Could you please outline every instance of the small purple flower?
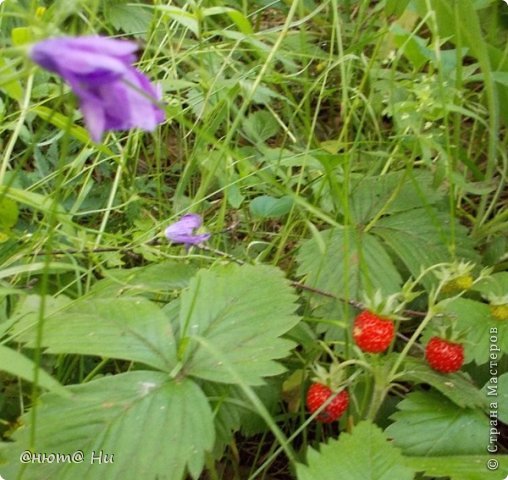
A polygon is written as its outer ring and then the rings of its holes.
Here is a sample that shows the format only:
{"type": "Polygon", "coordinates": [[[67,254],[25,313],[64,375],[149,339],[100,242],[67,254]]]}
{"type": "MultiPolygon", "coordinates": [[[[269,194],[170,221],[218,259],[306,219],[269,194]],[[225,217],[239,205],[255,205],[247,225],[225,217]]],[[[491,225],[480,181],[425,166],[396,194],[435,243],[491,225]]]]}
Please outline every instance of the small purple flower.
{"type": "Polygon", "coordinates": [[[194,230],[198,228],[202,225],[202,217],[197,214],[187,214],[183,216],[176,222],[167,227],[165,231],[165,235],[170,242],[186,244],[187,247],[202,243],[210,238],[211,234],[207,233],[201,234],[193,234],[194,230]]]}
{"type": "Polygon", "coordinates": [[[161,91],[153,85],[145,75],[132,66],[138,46],[133,42],[97,36],[84,36],[82,37],[60,37],[39,42],[31,50],[30,55],[33,61],[42,67],[59,75],[67,82],[78,97],[86,126],[93,140],[99,142],[105,130],[124,130],[137,127],[150,132],[165,119],[165,114],[156,104],[161,98],[161,91]]]}

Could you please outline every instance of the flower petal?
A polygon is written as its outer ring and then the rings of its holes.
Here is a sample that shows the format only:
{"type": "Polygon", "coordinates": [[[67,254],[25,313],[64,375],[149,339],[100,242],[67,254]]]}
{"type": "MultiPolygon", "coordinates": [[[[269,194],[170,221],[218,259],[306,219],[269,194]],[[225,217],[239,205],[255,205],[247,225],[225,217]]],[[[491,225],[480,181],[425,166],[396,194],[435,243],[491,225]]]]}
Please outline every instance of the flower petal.
{"type": "Polygon", "coordinates": [[[199,228],[202,223],[202,219],[200,215],[196,214],[186,214],[178,221],[167,227],[165,231],[165,235],[170,242],[177,243],[182,243],[190,245],[201,243],[209,239],[211,235],[208,233],[194,235],[193,233],[194,229],[199,228]]]}
{"type": "Polygon", "coordinates": [[[94,141],[99,141],[103,132],[109,130],[121,130],[136,127],[151,131],[165,119],[165,112],[156,104],[161,98],[161,91],[152,84],[146,76],[131,65],[134,60],[133,52],[137,49],[137,45],[132,42],[96,36],[84,37],[61,37],[40,42],[33,47],[30,54],[33,60],[44,68],[58,74],[69,83],[72,89],[79,98],[86,125],[94,141]]]}
{"type": "Polygon", "coordinates": [[[83,114],[84,120],[91,137],[94,142],[100,142],[103,134],[106,129],[106,116],[100,102],[88,99],[82,99],[80,103],[80,108],[83,114]]]}

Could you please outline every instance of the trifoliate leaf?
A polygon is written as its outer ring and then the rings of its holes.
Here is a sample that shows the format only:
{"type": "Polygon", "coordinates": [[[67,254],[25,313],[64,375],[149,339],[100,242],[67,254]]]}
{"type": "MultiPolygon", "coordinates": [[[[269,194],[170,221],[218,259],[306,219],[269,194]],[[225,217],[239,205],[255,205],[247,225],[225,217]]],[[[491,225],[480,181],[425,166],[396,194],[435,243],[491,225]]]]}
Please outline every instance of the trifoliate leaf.
{"type": "Polygon", "coordinates": [[[409,393],[398,405],[399,411],[390,417],[396,421],[385,430],[386,434],[394,439],[394,444],[403,450],[404,454],[418,456],[441,455],[480,454],[485,453],[486,436],[489,430],[488,419],[482,411],[478,410],[460,408],[441,394],[434,391],[409,393]]]}

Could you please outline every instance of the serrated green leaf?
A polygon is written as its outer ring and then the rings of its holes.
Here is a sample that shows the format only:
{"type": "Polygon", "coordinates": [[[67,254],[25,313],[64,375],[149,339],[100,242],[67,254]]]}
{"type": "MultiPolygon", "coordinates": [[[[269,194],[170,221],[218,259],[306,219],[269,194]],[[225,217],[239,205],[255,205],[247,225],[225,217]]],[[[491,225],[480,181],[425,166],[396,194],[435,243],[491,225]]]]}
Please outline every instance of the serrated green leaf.
{"type": "Polygon", "coordinates": [[[217,459],[221,457],[226,446],[231,443],[234,433],[240,429],[242,416],[247,412],[251,413],[246,407],[242,408],[242,402],[237,399],[242,398],[241,390],[237,386],[208,382],[203,382],[202,388],[208,399],[214,413],[214,421],[216,436],[214,450],[214,455],[217,459]]]}
{"type": "Polygon", "coordinates": [[[456,330],[466,333],[466,339],[464,346],[466,361],[474,361],[479,365],[489,362],[493,353],[500,357],[501,353],[508,353],[508,322],[499,321],[492,317],[488,305],[470,299],[458,298],[444,304],[443,311],[453,316],[456,330]]]}
{"type": "Polygon", "coordinates": [[[335,480],[339,479],[356,480],[413,480],[415,471],[406,466],[399,450],[391,445],[378,427],[368,422],[361,422],[353,430],[352,434],[342,433],[338,440],[331,440],[326,444],[321,446],[319,452],[309,448],[307,455],[307,465],[297,464],[297,480],[335,480]]]}
{"type": "MultiPolygon", "coordinates": [[[[34,379],[35,364],[29,359],[20,353],[10,348],[0,345],[0,369],[10,374],[24,379],[32,383],[34,379]]],[[[43,370],[39,368],[38,377],[38,385],[44,388],[64,396],[68,395],[68,393],[60,383],[43,370]]]]}
{"type": "Polygon", "coordinates": [[[129,269],[114,269],[103,272],[105,278],[94,285],[91,290],[94,296],[108,297],[123,296],[130,296],[148,294],[166,294],[176,289],[180,289],[186,287],[191,279],[197,271],[197,268],[191,265],[168,261],[153,264],[142,267],[137,267],[129,269]]]}
{"type": "Polygon", "coordinates": [[[421,171],[414,171],[410,172],[402,171],[389,173],[385,175],[370,177],[366,176],[353,185],[350,206],[353,217],[356,223],[365,224],[381,212],[386,215],[411,210],[433,204],[442,199],[442,194],[432,187],[433,178],[429,172],[421,171]]]}
{"type": "MultiPolygon", "coordinates": [[[[119,298],[96,298],[80,300],[67,309],[45,316],[42,346],[50,353],[68,353],[103,356],[140,362],[169,372],[176,364],[176,348],[170,322],[157,305],[141,297],[123,297],[119,298]]],[[[25,314],[13,328],[14,338],[30,347],[35,346],[37,333],[37,320],[34,315],[25,314]]]]}
{"type": "MultiPolygon", "coordinates": [[[[432,207],[427,207],[399,213],[381,218],[371,231],[385,241],[406,266],[414,277],[418,276],[422,269],[441,262],[449,262],[454,258],[469,260],[476,263],[479,257],[474,248],[473,241],[468,237],[467,230],[455,220],[451,229],[452,219],[445,213],[438,211],[432,207]],[[455,254],[453,254],[452,238],[454,242],[455,254]]],[[[422,282],[428,289],[432,284],[432,277],[426,276],[422,282]]]]}
{"type": "Polygon", "coordinates": [[[21,420],[23,426],[13,434],[14,443],[9,445],[0,452],[10,464],[2,467],[2,474],[9,478],[16,478],[21,468],[26,468],[23,473],[24,480],[38,480],[54,478],[61,480],[74,479],[95,480],[99,477],[114,480],[138,480],[144,478],[155,478],[177,480],[184,479],[186,468],[196,480],[203,469],[205,451],[212,450],[214,439],[213,415],[205,395],[195,383],[189,379],[171,380],[167,374],[147,371],[134,371],[100,379],[80,385],[68,387],[73,399],[65,399],[49,394],[43,396],[38,407],[34,452],[47,452],[70,453],[80,450],[84,455],[83,463],[38,463],[22,465],[18,460],[21,452],[30,446],[30,413],[25,414],[21,420]],[[94,451],[96,456],[101,452],[114,455],[114,462],[100,464],[91,462],[94,451]]]}
{"type": "Polygon", "coordinates": [[[112,2],[107,2],[107,18],[115,29],[136,36],[141,37],[145,36],[151,23],[152,15],[149,11],[138,4],[127,4],[112,2]]]}
{"type": "Polygon", "coordinates": [[[419,472],[425,472],[426,477],[445,477],[451,480],[499,480],[503,478],[502,476],[508,474],[508,455],[496,455],[495,458],[499,463],[499,468],[495,470],[490,470],[487,466],[487,462],[494,457],[483,455],[473,455],[461,456],[456,455],[452,456],[420,457],[404,457],[404,463],[419,472]]]}
{"type": "Polygon", "coordinates": [[[260,110],[249,115],[243,122],[243,128],[247,136],[254,142],[263,142],[277,134],[279,130],[279,125],[271,113],[264,110],[260,110]]]}
{"type": "Polygon", "coordinates": [[[379,289],[386,294],[397,292],[400,288],[402,281],[400,276],[393,263],[378,239],[369,234],[358,234],[354,229],[344,228],[335,228],[320,232],[321,242],[314,239],[307,240],[301,245],[297,257],[299,265],[297,274],[304,277],[307,285],[344,297],[347,293],[353,298],[360,298],[362,291],[371,292],[379,289]],[[325,250],[319,247],[324,244],[325,250]]]}
{"type": "Polygon", "coordinates": [[[409,358],[405,361],[403,374],[397,380],[412,382],[416,384],[423,383],[430,385],[439,391],[460,407],[464,408],[485,407],[486,403],[485,395],[473,384],[471,380],[465,373],[461,372],[450,374],[442,374],[433,370],[422,360],[409,358]]]}
{"type": "Polygon", "coordinates": [[[180,327],[179,334],[182,339],[188,338],[190,342],[186,352],[185,370],[190,375],[209,380],[226,383],[236,383],[238,377],[232,374],[231,369],[247,384],[258,385],[263,383],[263,377],[279,374],[284,371],[283,366],[274,361],[287,356],[294,343],[280,337],[297,324],[299,319],[293,314],[296,308],[294,292],[280,270],[264,266],[231,266],[202,271],[191,281],[189,289],[181,295],[180,327]],[[210,352],[210,347],[218,354],[210,352]],[[204,343],[210,344],[207,349],[204,343]]]}
{"type": "Polygon", "coordinates": [[[289,213],[293,205],[293,201],[291,197],[287,196],[276,198],[266,195],[261,195],[252,200],[249,206],[250,211],[253,216],[260,218],[279,218],[289,213]]]}
{"type": "Polygon", "coordinates": [[[457,406],[441,394],[434,391],[411,392],[398,405],[399,411],[389,417],[396,421],[385,430],[386,434],[394,439],[394,444],[403,450],[403,454],[419,456],[474,454],[484,454],[488,439],[489,423],[487,417],[479,410],[457,408],[457,406]]]}

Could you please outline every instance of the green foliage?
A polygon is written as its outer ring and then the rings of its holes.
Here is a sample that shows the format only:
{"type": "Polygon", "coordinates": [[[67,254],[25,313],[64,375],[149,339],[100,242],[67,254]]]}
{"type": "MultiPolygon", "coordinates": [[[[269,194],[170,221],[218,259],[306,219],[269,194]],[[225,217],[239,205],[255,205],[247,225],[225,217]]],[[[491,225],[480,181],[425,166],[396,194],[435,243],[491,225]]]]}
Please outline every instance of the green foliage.
{"type": "MultiPolygon", "coordinates": [[[[109,376],[76,386],[68,386],[63,392],[73,397],[63,402],[56,395],[47,395],[37,408],[38,428],[36,451],[70,453],[79,448],[88,453],[98,451],[114,453],[122,457],[107,467],[107,476],[129,478],[164,476],[169,469],[174,479],[183,478],[185,470],[197,479],[203,467],[205,453],[213,449],[220,454],[232,431],[240,427],[236,405],[231,412],[227,408],[235,403],[253,408],[239,390],[225,388],[224,383],[263,384],[263,378],[281,373],[286,369],[275,361],[287,356],[294,343],[280,337],[297,324],[293,291],[279,270],[265,266],[231,266],[198,271],[180,298],[163,309],[147,298],[126,296],[104,297],[105,289],[99,288],[100,296],[84,297],[72,302],[62,299],[48,304],[43,336],[39,341],[34,311],[41,299],[28,296],[19,307],[12,336],[29,348],[39,345],[52,353],[69,353],[117,358],[152,367],[163,372],[141,370],[109,376]],[[144,458],[132,466],[134,452],[144,458]],[[197,379],[209,380],[201,388],[197,379]],[[212,416],[212,405],[217,414],[212,416]]],[[[94,466],[88,460],[82,464],[49,464],[42,474],[70,478],[77,475],[86,479],[94,475],[94,466]]],[[[148,266],[123,276],[124,287],[144,286],[140,291],[162,288],[154,275],[154,266],[148,266]]],[[[13,438],[17,441],[5,451],[7,458],[19,458],[19,452],[26,449],[29,441],[32,417],[28,414],[21,420],[28,425],[16,431],[13,438]]],[[[162,286],[175,288],[188,279],[189,268],[168,268],[167,263],[163,269],[173,273],[162,286]]],[[[21,363],[19,354],[5,348],[6,358],[17,362],[8,371],[26,378],[28,361],[21,363]]],[[[58,383],[42,371],[39,384],[57,391],[58,383]]],[[[27,471],[28,478],[40,478],[41,470],[32,464],[27,471]]],[[[22,467],[15,462],[6,471],[13,472],[22,467]]],[[[123,277],[116,273],[117,282],[123,277]]]]}
{"type": "Polygon", "coordinates": [[[0,89],[4,92],[10,97],[18,101],[21,101],[23,93],[22,86],[17,77],[15,68],[7,59],[3,58],[0,61],[0,78],[2,79],[0,83],[0,89]]]}
{"type": "Polygon", "coordinates": [[[142,38],[146,37],[152,18],[152,13],[148,10],[141,7],[143,6],[132,3],[126,4],[122,2],[113,1],[104,2],[106,8],[104,12],[105,16],[114,28],[115,30],[124,32],[142,38]]]}
{"type": "Polygon", "coordinates": [[[293,342],[280,337],[297,324],[298,318],[293,314],[295,310],[295,297],[281,272],[270,267],[230,266],[207,271],[201,271],[191,282],[189,288],[182,294],[179,318],[179,335],[182,341],[188,341],[183,350],[187,371],[189,375],[221,383],[237,383],[239,376],[246,384],[257,385],[262,384],[262,377],[282,373],[285,369],[273,360],[285,357],[293,346],[293,342]]]}
{"type": "Polygon", "coordinates": [[[462,409],[439,393],[434,391],[418,392],[414,391],[408,394],[398,405],[398,411],[391,417],[395,422],[386,429],[386,434],[394,440],[394,444],[401,449],[407,455],[427,456],[442,455],[481,454],[485,452],[485,447],[489,425],[488,420],[482,412],[471,409],[462,409]]]}
{"type": "Polygon", "coordinates": [[[306,284],[316,288],[342,296],[348,295],[353,298],[359,298],[360,292],[365,291],[371,292],[378,289],[387,294],[398,291],[401,285],[401,278],[391,259],[382,245],[376,237],[367,233],[359,234],[354,229],[345,227],[326,230],[317,233],[315,238],[303,242],[298,254],[298,260],[299,264],[298,275],[305,278],[306,284]]]}
{"type": "Polygon", "coordinates": [[[0,198],[0,243],[4,242],[9,236],[11,228],[15,226],[18,220],[19,212],[17,204],[12,200],[8,198],[0,198]]]}
{"type": "Polygon", "coordinates": [[[86,455],[82,463],[68,463],[23,464],[17,461],[21,452],[27,448],[31,427],[29,414],[22,418],[23,426],[13,436],[16,441],[1,452],[11,463],[2,469],[2,474],[12,478],[22,471],[25,479],[58,478],[64,479],[79,478],[87,479],[97,478],[97,468],[108,478],[136,479],[143,477],[165,477],[170,470],[172,479],[182,479],[187,468],[192,477],[197,479],[203,467],[205,453],[211,450],[214,440],[213,415],[207,400],[199,386],[189,379],[170,379],[167,374],[147,371],[136,371],[103,378],[81,385],[68,387],[72,400],[66,399],[53,395],[45,395],[38,409],[38,432],[33,451],[40,452],[70,454],[79,450],[86,455]],[[93,451],[97,457],[100,452],[114,455],[112,462],[98,466],[92,462],[93,451]]]}
{"type": "Polygon", "coordinates": [[[443,310],[454,317],[457,330],[465,332],[466,336],[466,341],[464,346],[467,358],[474,361],[479,365],[489,363],[491,352],[500,357],[502,353],[508,353],[508,323],[497,320],[491,316],[488,305],[470,299],[458,298],[446,303],[443,310]]]}
{"type": "Polygon", "coordinates": [[[389,245],[392,250],[404,263],[415,278],[420,273],[421,269],[438,263],[447,261],[455,255],[460,259],[477,260],[478,256],[473,249],[473,243],[467,234],[467,230],[456,222],[451,223],[447,215],[432,208],[413,210],[382,218],[373,230],[389,245]]]}
{"type": "Polygon", "coordinates": [[[0,346],[0,363],[2,371],[21,378],[30,382],[34,381],[35,375],[37,375],[37,381],[40,386],[56,393],[62,396],[68,396],[68,393],[53,377],[43,370],[37,367],[32,361],[20,353],[10,348],[4,346],[0,346]]]}
{"type": "MultiPolygon", "coordinates": [[[[71,353],[102,356],[134,361],[170,372],[176,363],[176,346],[174,336],[168,319],[157,305],[141,297],[97,298],[80,299],[63,311],[52,314],[45,319],[43,336],[41,345],[52,353],[71,353]]],[[[37,337],[37,324],[28,316],[24,316],[14,328],[13,333],[17,340],[32,348],[35,346],[37,337]]]]}
{"type": "Polygon", "coordinates": [[[196,267],[190,264],[184,264],[172,261],[164,261],[141,267],[136,267],[128,269],[110,269],[104,272],[108,277],[95,283],[91,289],[92,296],[99,297],[112,298],[118,296],[127,296],[142,295],[154,298],[166,295],[172,291],[181,289],[187,286],[190,280],[197,271],[196,267]]]}
{"type": "Polygon", "coordinates": [[[457,405],[462,408],[486,407],[486,400],[484,394],[473,384],[471,379],[465,374],[460,372],[444,375],[431,369],[425,362],[411,358],[407,358],[404,364],[404,371],[398,380],[411,382],[415,384],[428,384],[440,392],[457,405]]]}
{"type": "MultiPolygon", "coordinates": [[[[367,224],[372,227],[366,232],[359,232],[355,229],[341,227],[320,232],[314,238],[303,243],[298,256],[299,267],[298,274],[305,277],[309,285],[332,293],[347,292],[354,298],[359,298],[361,291],[373,292],[378,289],[386,294],[398,291],[401,284],[401,276],[391,257],[397,256],[413,276],[417,277],[424,268],[449,260],[453,252],[459,258],[478,260],[472,241],[467,234],[467,230],[454,220],[451,225],[447,215],[430,204],[438,201],[442,196],[431,187],[431,177],[423,171],[407,177],[404,173],[390,174],[382,178],[367,177],[358,183],[352,194],[350,208],[358,227],[367,224]]],[[[433,283],[427,278],[423,282],[429,289],[433,283]]]]}
{"type": "Polygon", "coordinates": [[[276,198],[266,195],[262,195],[252,200],[249,206],[250,211],[254,217],[263,219],[274,218],[279,218],[287,215],[293,206],[293,202],[291,198],[287,196],[286,197],[276,198]]]}
{"type": "Polygon", "coordinates": [[[429,477],[446,477],[452,480],[498,480],[500,476],[508,474],[508,462],[506,456],[497,455],[495,458],[499,461],[499,469],[489,470],[486,466],[491,457],[484,455],[446,455],[448,456],[405,457],[405,464],[417,471],[425,473],[429,477]]]}
{"type": "Polygon", "coordinates": [[[350,209],[354,220],[359,224],[365,224],[381,215],[390,215],[428,207],[435,204],[442,199],[443,193],[434,187],[432,175],[428,172],[423,170],[408,170],[410,171],[393,172],[380,176],[366,176],[357,181],[353,186],[351,194],[350,209]]]}
{"type": "Polygon", "coordinates": [[[479,292],[486,298],[490,295],[502,297],[504,295],[508,292],[508,272],[496,272],[491,275],[475,285],[474,290],[479,292]]]}
{"type": "Polygon", "coordinates": [[[307,453],[307,466],[301,464],[297,465],[297,480],[334,480],[338,478],[380,480],[387,480],[391,478],[396,478],[402,480],[410,480],[414,478],[414,471],[404,464],[402,456],[399,450],[391,445],[378,427],[368,422],[362,422],[357,425],[351,434],[343,433],[339,440],[332,440],[322,445],[319,451],[309,449],[307,453]]]}
{"type": "Polygon", "coordinates": [[[250,114],[244,121],[243,128],[247,137],[254,143],[263,142],[276,135],[279,129],[279,125],[274,118],[269,112],[261,110],[250,114]]]}

